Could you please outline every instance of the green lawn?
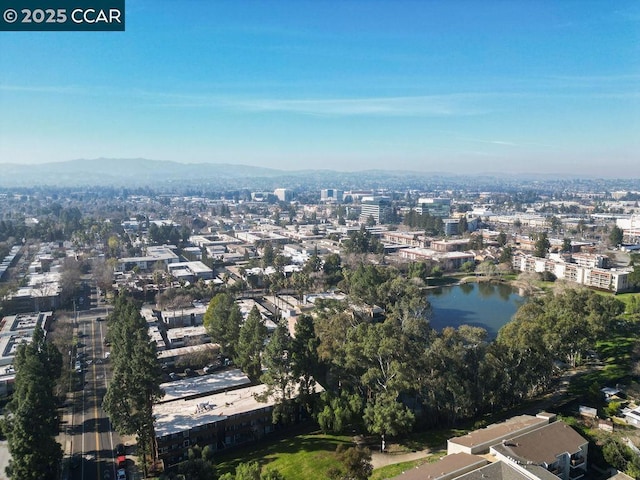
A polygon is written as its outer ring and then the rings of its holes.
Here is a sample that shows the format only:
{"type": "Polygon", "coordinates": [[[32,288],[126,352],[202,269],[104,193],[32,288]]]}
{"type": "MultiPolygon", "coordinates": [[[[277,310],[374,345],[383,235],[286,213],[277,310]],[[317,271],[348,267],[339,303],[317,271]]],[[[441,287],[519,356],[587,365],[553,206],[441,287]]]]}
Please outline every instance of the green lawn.
{"type": "MultiPolygon", "coordinates": [[[[228,454],[215,457],[218,473],[234,472],[238,463],[258,462],[264,470],[274,468],[281,472],[287,480],[326,480],[328,468],[340,466],[333,454],[339,444],[354,445],[352,436],[340,435],[328,435],[315,432],[302,434],[270,443],[266,442],[243,449],[234,450],[228,454]]],[[[429,458],[382,467],[374,471],[373,479],[391,478],[406,470],[428,461],[435,461],[446,453],[446,440],[451,437],[466,433],[466,431],[453,429],[445,429],[411,434],[396,443],[389,442],[389,447],[398,453],[415,451],[428,448],[435,452],[429,458]]]]}
{"type": "Polygon", "coordinates": [[[303,434],[290,438],[283,439],[273,443],[255,446],[231,452],[227,455],[216,458],[218,473],[233,472],[239,463],[246,463],[255,461],[262,465],[264,471],[265,467],[278,469],[287,480],[326,480],[328,469],[334,466],[338,466],[334,453],[339,444],[353,445],[352,437],[348,436],[327,435],[318,433],[303,434]]]}
{"type": "Polygon", "coordinates": [[[606,341],[602,341],[597,343],[596,349],[604,366],[599,369],[593,369],[584,374],[578,375],[571,381],[570,391],[576,394],[583,394],[592,384],[596,383],[602,386],[615,384],[629,376],[631,367],[631,356],[635,345],[637,341],[635,337],[626,337],[622,335],[618,335],[606,341]]]}
{"type": "Polygon", "coordinates": [[[422,459],[390,465],[375,470],[369,480],[384,480],[392,478],[401,474],[406,471],[410,470],[426,463],[432,463],[443,457],[446,453],[446,451],[440,451],[423,459],[422,459]]]}

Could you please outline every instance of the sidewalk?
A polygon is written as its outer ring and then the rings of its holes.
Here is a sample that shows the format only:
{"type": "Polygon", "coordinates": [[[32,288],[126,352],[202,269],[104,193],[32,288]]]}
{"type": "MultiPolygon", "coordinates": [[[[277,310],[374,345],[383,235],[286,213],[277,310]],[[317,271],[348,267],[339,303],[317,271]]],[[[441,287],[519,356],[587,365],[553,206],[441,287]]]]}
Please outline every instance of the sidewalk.
{"type": "Polygon", "coordinates": [[[404,453],[390,453],[372,452],[372,460],[371,462],[374,469],[389,465],[425,458],[432,453],[429,449],[419,451],[404,453]]]}

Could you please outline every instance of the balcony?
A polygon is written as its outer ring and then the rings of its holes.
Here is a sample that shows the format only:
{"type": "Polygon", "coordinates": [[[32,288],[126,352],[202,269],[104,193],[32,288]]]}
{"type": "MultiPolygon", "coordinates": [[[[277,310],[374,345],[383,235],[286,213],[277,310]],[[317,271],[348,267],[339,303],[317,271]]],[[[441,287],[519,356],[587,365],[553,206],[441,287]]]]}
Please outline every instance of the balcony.
{"type": "Polygon", "coordinates": [[[584,464],[585,460],[586,459],[582,456],[578,456],[576,457],[572,457],[570,461],[571,466],[572,468],[577,467],[578,467],[584,464]]]}
{"type": "Polygon", "coordinates": [[[570,480],[578,480],[584,477],[585,475],[585,471],[581,469],[572,469],[574,468],[570,469],[569,476],[570,480]]]}

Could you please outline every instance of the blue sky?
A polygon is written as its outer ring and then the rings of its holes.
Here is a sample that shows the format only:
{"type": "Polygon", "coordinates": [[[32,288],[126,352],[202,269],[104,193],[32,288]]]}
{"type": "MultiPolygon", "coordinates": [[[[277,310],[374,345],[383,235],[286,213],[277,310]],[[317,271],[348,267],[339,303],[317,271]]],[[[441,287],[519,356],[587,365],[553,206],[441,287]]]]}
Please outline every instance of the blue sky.
{"type": "Polygon", "coordinates": [[[640,156],[640,4],[635,1],[402,0],[376,1],[327,0],[265,1],[127,0],[125,32],[0,32],[0,163],[35,163],[97,157],[146,158],[184,162],[235,163],[287,169],[323,168],[350,171],[374,168],[468,173],[507,172],[579,173],[602,176],[637,175],[640,156]]]}

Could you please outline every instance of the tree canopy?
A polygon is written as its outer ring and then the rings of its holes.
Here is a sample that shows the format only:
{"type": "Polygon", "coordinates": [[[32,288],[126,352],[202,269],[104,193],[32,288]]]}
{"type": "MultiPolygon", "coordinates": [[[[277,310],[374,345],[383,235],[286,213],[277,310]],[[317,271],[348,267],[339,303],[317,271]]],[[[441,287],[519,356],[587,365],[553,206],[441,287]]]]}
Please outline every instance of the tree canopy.
{"type": "Polygon", "coordinates": [[[54,392],[55,381],[60,375],[62,367],[62,356],[54,345],[46,341],[42,328],[36,328],[31,343],[18,345],[14,363],[16,369],[15,388],[12,399],[9,405],[4,427],[7,434],[9,449],[11,456],[6,472],[10,478],[22,480],[53,480],[58,478],[59,467],[63,452],[55,437],[58,432],[58,422],[54,392]]]}
{"type": "Polygon", "coordinates": [[[108,334],[112,344],[110,357],[113,367],[113,378],[109,385],[103,401],[103,407],[117,432],[122,435],[136,434],[143,459],[148,452],[156,458],[153,414],[153,403],[162,397],[163,393],[159,386],[163,375],[156,354],[155,344],[149,338],[146,322],[139,312],[139,306],[131,299],[122,294],[116,300],[113,312],[109,315],[108,334]]]}

